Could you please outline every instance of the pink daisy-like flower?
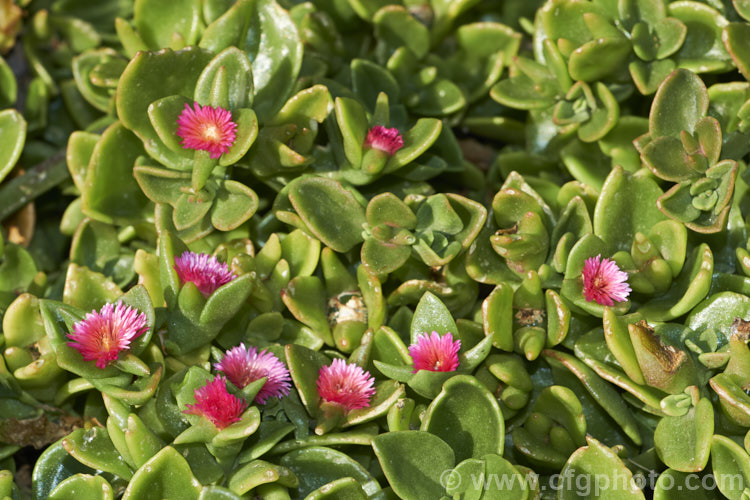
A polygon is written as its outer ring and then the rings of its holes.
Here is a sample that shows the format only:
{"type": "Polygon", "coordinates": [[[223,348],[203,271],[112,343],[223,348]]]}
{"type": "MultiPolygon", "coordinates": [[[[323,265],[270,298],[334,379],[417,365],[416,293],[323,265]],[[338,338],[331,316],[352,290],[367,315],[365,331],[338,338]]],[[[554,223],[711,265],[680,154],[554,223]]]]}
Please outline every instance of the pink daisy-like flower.
{"type": "Polygon", "coordinates": [[[215,290],[236,278],[235,273],[231,272],[226,264],[219,261],[213,256],[202,253],[197,254],[186,250],[181,256],[175,258],[175,263],[174,268],[182,284],[188,282],[192,282],[207,299],[215,290]]]}
{"type": "Polygon", "coordinates": [[[593,301],[601,305],[612,306],[614,302],[621,302],[626,300],[631,290],[627,282],[628,274],[620,270],[616,263],[612,260],[607,258],[601,259],[601,254],[586,260],[584,266],[582,273],[583,279],[583,292],[585,299],[589,302],[593,301]]]}
{"type": "Polygon", "coordinates": [[[252,382],[267,376],[266,382],[253,400],[257,403],[264,404],[268,398],[279,398],[288,394],[291,388],[289,372],[284,364],[272,353],[265,350],[258,351],[255,347],[247,348],[243,343],[226,352],[221,361],[213,365],[215,369],[224,373],[229,380],[238,388],[243,388],[252,382]]]}
{"type": "Polygon", "coordinates": [[[182,148],[208,151],[211,158],[215,159],[226,153],[235,141],[237,125],[232,119],[231,111],[221,108],[215,108],[211,106],[202,106],[195,102],[192,109],[187,102],[177,121],[177,135],[182,138],[182,148]]]}
{"type": "Polygon", "coordinates": [[[367,134],[364,146],[380,150],[392,155],[404,146],[404,142],[402,137],[397,128],[389,128],[378,125],[371,128],[367,134]]]}
{"type": "Polygon", "coordinates": [[[201,416],[209,420],[220,430],[241,419],[242,414],[248,406],[248,404],[236,396],[229,393],[226,387],[226,378],[222,376],[217,376],[202,387],[194,390],[194,395],[196,403],[186,405],[186,409],[183,413],[201,416]]]}
{"type": "Polygon", "coordinates": [[[409,346],[409,352],[414,362],[413,374],[420,370],[425,370],[441,372],[455,371],[459,365],[459,359],[458,354],[461,344],[460,340],[454,340],[451,332],[441,336],[434,330],[429,336],[425,333],[417,336],[416,342],[409,346]]]}
{"type": "Polygon", "coordinates": [[[72,333],[66,335],[71,341],[66,344],[79,351],[86,361],[96,361],[97,368],[103,369],[113,361],[117,360],[120,352],[129,349],[132,341],[147,332],[148,328],[146,315],[123,303],[107,303],[100,310],[87,313],[84,319],[74,324],[72,333]]]}
{"type": "Polygon", "coordinates": [[[356,364],[347,364],[343,359],[334,359],[330,366],[325,366],[320,369],[317,384],[318,393],[323,401],[340,405],[347,411],[368,407],[371,398],[375,392],[374,385],[374,379],[371,375],[356,364]]]}

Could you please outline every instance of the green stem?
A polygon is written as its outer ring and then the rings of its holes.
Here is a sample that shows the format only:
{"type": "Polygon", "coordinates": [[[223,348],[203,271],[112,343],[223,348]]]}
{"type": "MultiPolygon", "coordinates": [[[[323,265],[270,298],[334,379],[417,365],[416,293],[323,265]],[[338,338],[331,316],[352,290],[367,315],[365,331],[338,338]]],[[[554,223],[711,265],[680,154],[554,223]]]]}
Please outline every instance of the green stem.
{"type": "Polygon", "coordinates": [[[32,168],[24,174],[5,183],[0,188],[0,221],[5,219],[27,204],[67,179],[70,176],[65,159],[65,151],[61,151],[32,168]]]}

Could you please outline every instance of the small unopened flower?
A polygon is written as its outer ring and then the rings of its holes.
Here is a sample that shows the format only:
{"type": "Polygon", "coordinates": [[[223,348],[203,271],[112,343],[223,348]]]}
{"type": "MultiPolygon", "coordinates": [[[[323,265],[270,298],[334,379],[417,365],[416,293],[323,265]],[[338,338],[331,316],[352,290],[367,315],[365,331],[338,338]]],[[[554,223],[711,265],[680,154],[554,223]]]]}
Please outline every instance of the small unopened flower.
{"type": "Polygon", "coordinates": [[[414,362],[414,373],[420,370],[425,370],[441,372],[455,371],[459,365],[459,359],[458,354],[461,344],[460,340],[454,340],[451,332],[441,336],[434,330],[429,336],[425,333],[417,336],[416,342],[409,346],[409,352],[414,362]]]}
{"type": "Polygon", "coordinates": [[[86,314],[84,319],[74,324],[72,333],[67,334],[67,338],[71,340],[67,345],[79,351],[86,361],[96,361],[97,368],[104,369],[109,364],[117,359],[121,351],[129,350],[132,341],[147,332],[148,328],[146,315],[138,310],[123,303],[107,303],[100,310],[86,314]]]}
{"type": "Polygon", "coordinates": [[[215,159],[226,153],[235,141],[237,125],[232,119],[231,112],[222,108],[215,108],[211,106],[205,106],[195,103],[192,109],[187,102],[177,121],[178,126],[177,135],[182,138],[183,148],[188,149],[209,151],[211,158],[215,159]]]}
{"type": "Polygon", "coordinates": [[[192,282],[205,297],[209,297],[215,290],[236,278],[235,274],[231,272],[226,264],[219,261],[213,256],[202,253],[197,254],[186,250],[181,256],[175,258],[175,263],[174,268],[182,284],[188,282],[192,282]]]}
{"type": "Polygon", "coordinates": [[[243,343],[226,352],[221,361],[213,365],[215,369],[224,373],[230,382],[240,389],[257,380],[267,376],[267,379],[262,388],[257,394],[254,401],[260,404],[264,404],[268,398],[279,398],[288,394],[291,386],[289,372],[284,364],[272,353],[265,350],[258,351],[255,347],[247,348],[243,343]]]}
{"type": "Polygon", "coordinates": [[[601,305],[612,306],[614,302],[621,302],[626,300],[631,290],[627,282],[628,274],[620,270],[616,263],[612,260],[607,258],[601,259],[601,254],[586,260],[584,266],[582,273],[583,281],[583,295],[588,302],[594,301],[601,305]]]}
{"type": "Polygon", "coordinates": [[[365,142],[365,147],[377,149],[385,152],[389,155],[392,155],[404,146],[404,142],[402,137],[397,128],[389,128],[378,125],[371,128],[368,132],[365,142]]]}
{"type": "Polygon", "coordinates": [[[371,398],[375,392],[374,385],[374,379],[371,375],[356,364],[347,364],[343,359],[334,359],[330,366],[325,366],[320,369],[317,384],[318,393],[323,401],[340,405],[347,411],[368,407],[371,398]]]}
{"type": "Polygon", "coordinates": [[[240,420],[242,414],[248,406],[246,402],[234,395],[229,393],[226,387],[226,379],[222,376],[217,376],[202,387],[194,390],[195,404],[187,404],[183,413],[201,416],[209,420],[220,430],[240,420]]]}

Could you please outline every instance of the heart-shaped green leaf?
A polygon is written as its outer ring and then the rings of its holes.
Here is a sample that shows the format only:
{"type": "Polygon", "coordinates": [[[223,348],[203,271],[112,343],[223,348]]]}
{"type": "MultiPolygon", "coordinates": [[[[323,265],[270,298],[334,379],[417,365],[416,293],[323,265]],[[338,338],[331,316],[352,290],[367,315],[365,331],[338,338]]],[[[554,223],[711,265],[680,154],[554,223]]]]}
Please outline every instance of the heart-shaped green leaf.
{"type": "Polygon", "coordinates": [[[602,491],[606,491],[607,497],[613,500],[644,500],[645,496],[632,479],[632,474],[612,449],[605,446],[592,437],[587,437],[588,445],[580,448],[573,453],[561,471],[561,477],[564,486],[558,491],[558,499],[565,500],[581,498],[581,494],[575,485],[579,477],[596,477],[602,491]],[[607,488],[603,487],[606,478],[607,488]]]}
{"type": "Polygon", "coordinates": [[[705,85],[700,78],[690,71],[682,69],[677,69],[662,82],[654,98],[649,118],[649,131],[653,139],[662,136],[669,136],[678,138],[682,130],[693,133],[699,120],[705,116],[708,108],[708,97],[705,85]]]}
{"type": "Polygon", "coordinates": [[[711,437],[714,431],[714,411],[710,400],[703,398],[683,416],[667,416],[662,419],[657,426],[654,433],[655,448],[661,460],[671,468],[684,472],[695,472],[703,470],[708,461],[711,444],[711,437]]]}
{"type": "Polygon", "coordinates": [[[0,181],[2,181],[13,168],[18,160],[25,143],[26,133],[26,122],[20,113],[13,109],[7,109],[0,112],[0,143],[3,147],[0,147],[0,181]]]}
{"type": "Polygon", "coordinates": [[[588,42],[580,46],[571,54],[568,64],[569,75],[575,80],[588,81],[597,81],[619,69],[631,51],[631,45],[625,37],[613,37],[611,38],[600,38],[588,42]]]}
{"type": "Polygon", "coordinates": [[[741,500],[750,479],[750,458],[742,447],[726,436],[716,434],[711,439],[711,454],[712,468],[716,478],[716,483],[720,492],[728,498],[734,500],[741,500]]]}
{"type": "Polygon", "coordinates": [[[330,448],[313,446],[290,452],[281,458],[281,465],[291,470],[300,479],[295,494],[300,497],[304,497],[315,490],[341,477],[352,477],[359,483],[366,494],[371,495],[380,489],[379,484],[362,465],[345,454],[330,448]]]}
{"type": "Polygon", "coordinates": [[[203,105],[211,104],[211,96],[214,80],[220,68],[224,68],[228,77],[227,84],[227,94],[228,102],[226,107],[231,110],[237,110],[250,107],[254,96],[252,67],[248,55],[235,47],[229,47],[214,57],[202,71],[196,84],[194,100],[203,105]]]}
{"type": "Polygon", "coordinates": [[[137,499],[152,500],[167,498],[198,499],[202,486],[194,476],[188,463],[182,455],[171,446],[167,446],[154,456],[135,473],[123,495],[123,500],[133,500],[137,499]]]}
{"type": "Polygon", "coordinates": [[[149,119],[148,108],[154,102],[164,97],[179,95],[192,99],[197,81],[201,72],[211,59],[213,54],[196,46],[178,51],[165,50],[157,52],[139,52],[130,62],[120,78],[116,99],[118,115],[123,125],[137,135],[143,142],[143,146],[149,154],[163,164],[175,168],[188,169],[192,164],[192,156],[188,159],[168,148],[159,138],[149,119]]]}
{"type": "Polygon", "coordinates": [[[83,500],[113,500],[114,498],[112,487],[102,476],[94,476],[86,474],[77,474],[62,481],[50,494],[48,498],[51,500],[63,500],[74,497],[83,500]]]}
{"type": "Polygon", "coordinates": [[[184,46],[195,44],[201,27],[201,9],[199,0],[180,0],[166,4],[157,0],[139,0],[134,11],[134,22],[140,36],[150,49],[155,50],[171,47],[176,33],[183,40],[184,46]]]}
{"type": "Polygon", "coordinates": [[[487,454],[502,454],[504,439],[504,426],[503,417],[495,397],[480,383],[473,376],[459,375],[446,381],[440,394],[436,397],[428,408],[420,429],[436,435],[451,446],[457,459],[480,458],[487,454]]]}
{"type": "Polygon", "coordinates": [[[438,437],[428,432],[420,431],[398,431],[381,434],[374,438],[372,445],[376,456],[388,481],[396,494],[403,498],[441,498],[444,494],[444,488],[441,481],[444,472],[453,468],[455,463],[454,453],[450,446],[438,437]]]}
{"type": "Polygon", "coordinates": [[[289,199],[297,213],[305,223],[311,232],[326,245],[339,252],[346,252],[362,241],[361,231],[362,225],[365,221],[365,209],[350,191],[337,181],[318,177],[307,177],[293,183],[289,192],[289,199]]]}
{"type": "Polygon", "coordinates": [[[257,210],[259,202],[257,194],[249,187],[237,181],[231,180],[227,180],[220,183],[211,210],[211,221],[212,225],[221,231],[230,231],[237,228],[255,214],[257,210]]]}

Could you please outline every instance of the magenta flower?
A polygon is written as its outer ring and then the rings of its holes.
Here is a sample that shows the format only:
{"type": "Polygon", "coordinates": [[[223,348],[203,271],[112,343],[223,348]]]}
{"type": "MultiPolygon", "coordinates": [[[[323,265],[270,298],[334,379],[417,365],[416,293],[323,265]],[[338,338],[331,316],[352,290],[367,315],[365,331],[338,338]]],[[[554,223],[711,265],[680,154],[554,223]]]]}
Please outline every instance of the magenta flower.
{"type": "Polygon", "coordinates": [[[221,361],[213,365],[215,369],[224,373],[229,380],[238,388],[243,388],[252,382],[267,376],[266,382],[253,400],[257,403],[264,404],[268,398],[279,398],[288,394],[291,388],[289,372],[284,364],[272,353],[265,350],[258,352],[255,347],[247,348],[243,343],[225,353],[221,361]]]}
{"type": "Polygon", "coordinates": [[[197,254],[186,250],[181,256],[175,258],[175,263],[174,268],[182,284],[188,282],[192,282],[207,299],[215,290],[236,278],[235,274],[231,272],[226,264],[219,261],[214,257],[210,255],[202,253],[197,254]]]}
{"type": "Polygon", "coordinates": [[[97,368],[103,369],[112,362],[117,360],[120,352],[129,349],[132,341],[147,332],[148,328],[146,315],[123,303],[107,303],[98,311],[93,311],[87,314],[84,319],[74,324],[72,333],[66,335],[72,341],[66,344],[79,351],[86,361],[96,361],[97,368]]]}
{"type": "Polygon", "coordinates": [[[187,404],[183,413],[201,416],[209,420],[220,430],[241,419],[242,414],[248,406],[248,404],[236,396],[229,393],[226,387],[226,379],[222,376],[217,376],[202,387],[194,390],[195,404],[187,404]]]}
{"type": "Polygon", "coordinates": [[[236,135],[237,124],[232,119],[231,112],[222,108],[215,108],[211,106],[205,106],[195,103],[192,109],[187,102],[177,121],[177,135],[182,138],[183,149],[203,150],[209,152],[211,158],[215,159],[227,152],[234,142],[236,135]]]}
{"type": "Polygon", "coordinates": [[[455,371],[459,365],[458,353],[461,345],[460,339],[454,341],[451,332],[441,336],[434,330],[429,336],[425,333],[417,336],[416,342],[409,346],[409,352],[414,362],[413,374],[420,370],[425,370],[441,372],[455,371]]]}
{"type": "Polygon", "coordinates": [[[385,152],[389,155],[392,155],[404,146],[404,142],[402,137],[397,128],[389,128],[378,125],[371,128],[367,134],[364,146],[367,147],[377,149],[385,152]]]}
{"type": "Polygon", "coordinates": [[[371,375],[356,364],[347,364],[343,359],[334,359],[330,366],[325,366],[320,369],[317,384],[318,393],[323,401],[339,405],[347,411],[368,407],[371,398],[375,392],[374,386],[374,379],[371,375]]]}
{"type": "Polygon", "coordinates": [[[627,282],[628,277],[627,273],[621,271],[615,262],[607,258],[601,260],[601,254],[586,260],[582,273],[583,279],[583,295],[588,302],[594,301],[599,305],[613,306],[613,301],[621,302],[626,300],[631,290],[627,282]]]}

